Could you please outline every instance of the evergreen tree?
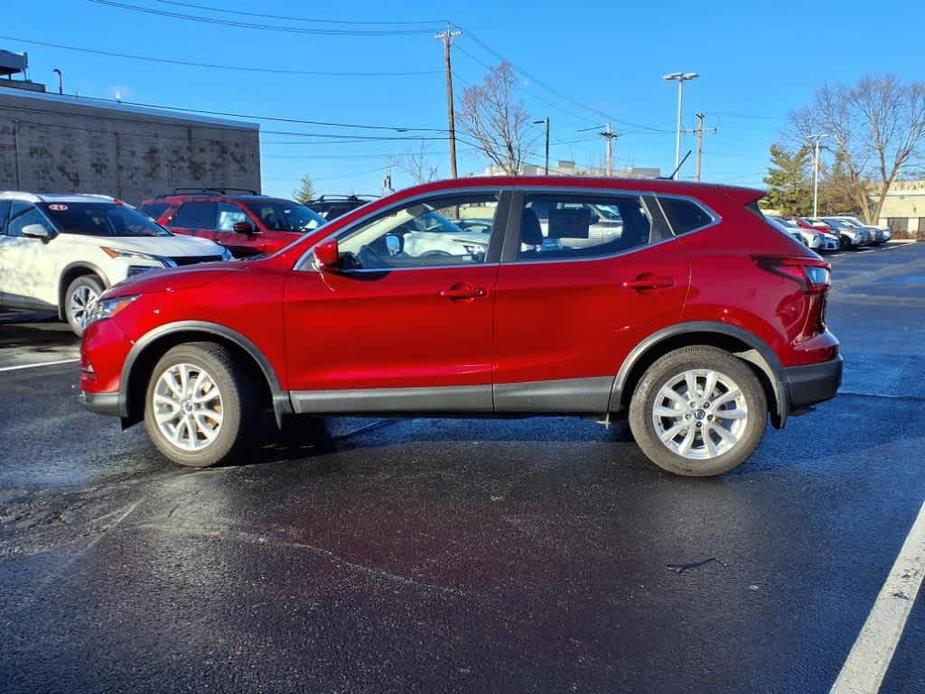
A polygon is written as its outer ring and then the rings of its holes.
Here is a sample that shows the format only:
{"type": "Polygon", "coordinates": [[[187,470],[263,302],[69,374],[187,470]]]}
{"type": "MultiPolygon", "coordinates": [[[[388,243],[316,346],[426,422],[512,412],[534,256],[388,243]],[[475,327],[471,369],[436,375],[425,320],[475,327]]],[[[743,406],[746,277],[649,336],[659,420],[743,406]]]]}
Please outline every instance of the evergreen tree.
{"type": "Polygon", "coordinates": [[[301,180],[300,187],[293,192],[293,198],[298,202],[304,204],[311,200],[315,197],[315,193],[312,181],[309,175],[305,175],[301,180]]]}
{"type": "Polygon", "coordinates": [[[769,188],[765,202],[766,206],[786,215],[805,215],[812,213],[812,180],[809,170],[812,158],[808,148],[803,147],[795,152],[790,152],[777,144],[770,147],[771,163],[764,181],[769,188]]]}

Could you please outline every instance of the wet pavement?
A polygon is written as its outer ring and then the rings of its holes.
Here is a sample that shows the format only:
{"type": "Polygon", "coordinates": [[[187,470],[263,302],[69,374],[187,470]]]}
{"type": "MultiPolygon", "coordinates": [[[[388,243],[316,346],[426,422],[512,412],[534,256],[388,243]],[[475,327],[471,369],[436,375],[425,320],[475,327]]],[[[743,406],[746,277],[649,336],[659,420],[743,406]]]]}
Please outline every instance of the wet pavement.
{"type": "MultiPolygon", "coordinates": [[[[674,479],[649,463],[625,436],[579,419],[466,420],[462,419],[331,420],[321,445],[293,442],[269,447],[249,465],[196,471],[173,467],[161,459],[138,426],[123,433],[116,422],[86,413],[76,404],[75,363],[0,372],[0,688],[4,691],[662,691],[825,692],[832,685],[925,497],[925,244],[833,257],[835,281],[828,321],[843,343],[846,367],[843,395],[767,436],[752,460],[724,478],[674,479]]],[[[0,367],[66,359],[76,343],[57,323],[0,313],[0,367]]],[[[882,692],[925,692],[925,608],[919,595],[882,692]]]]}

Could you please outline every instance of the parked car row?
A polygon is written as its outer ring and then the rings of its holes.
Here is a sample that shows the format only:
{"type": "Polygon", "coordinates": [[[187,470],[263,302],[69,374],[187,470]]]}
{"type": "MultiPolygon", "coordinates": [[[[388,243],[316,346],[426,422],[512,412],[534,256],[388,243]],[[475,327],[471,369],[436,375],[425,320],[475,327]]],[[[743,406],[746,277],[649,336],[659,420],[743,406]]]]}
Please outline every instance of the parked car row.
{"type": "Polygon", "coordinates": [[[818,251],[853,249],[863,246],[880,244],[890,240],[892,233],[888,227],[866,225],[855,217],[846,215],[819,217],[774,216],[769,218],[775,226],[797,238],[808,247],[818,251]]]}

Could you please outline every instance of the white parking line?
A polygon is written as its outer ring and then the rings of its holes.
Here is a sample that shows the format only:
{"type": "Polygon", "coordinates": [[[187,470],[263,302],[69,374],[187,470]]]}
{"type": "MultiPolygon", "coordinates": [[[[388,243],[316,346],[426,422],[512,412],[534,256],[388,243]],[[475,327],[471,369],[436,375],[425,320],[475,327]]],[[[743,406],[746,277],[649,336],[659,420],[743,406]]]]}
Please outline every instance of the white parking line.
{"type": "Polygon", "coordinates": [[[889,666],[925,575],[925,502],[923,504],[914,523],[859,635],[852,648],[831,690],[831,694],[875,694],[879,689],[889,666]]]}
{"type": "Polygon", "coordinates": [[[5,372],[49,366],[80,362],[79,358],[68,359],[60,360],[30,364],[4,367],[0,367],[0,372],[5,372]]]}

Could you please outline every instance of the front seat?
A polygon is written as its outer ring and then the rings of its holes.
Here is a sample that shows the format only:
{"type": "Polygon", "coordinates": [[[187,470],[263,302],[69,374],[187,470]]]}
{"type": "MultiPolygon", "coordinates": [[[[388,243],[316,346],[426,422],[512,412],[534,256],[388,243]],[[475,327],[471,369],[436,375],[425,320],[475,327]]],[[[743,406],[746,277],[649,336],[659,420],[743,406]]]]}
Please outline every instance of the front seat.
{"type": "Polygon", "coordinates": [[[522,244],[538,247],[542,245],[544,238],[539,220],[535,212],[529,208],[524,208],[522,214],[520,236],[520,240],[522,244]]]}

